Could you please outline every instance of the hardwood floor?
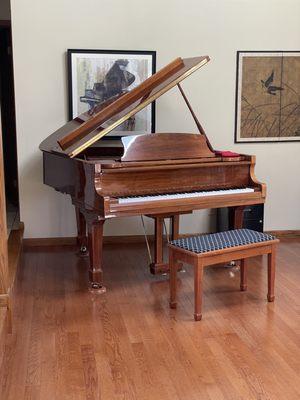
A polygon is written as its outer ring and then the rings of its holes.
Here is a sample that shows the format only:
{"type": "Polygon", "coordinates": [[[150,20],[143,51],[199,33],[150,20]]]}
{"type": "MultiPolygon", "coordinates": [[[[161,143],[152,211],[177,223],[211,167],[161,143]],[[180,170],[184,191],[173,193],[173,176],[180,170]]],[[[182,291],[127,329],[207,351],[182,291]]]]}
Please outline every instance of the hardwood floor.
{"type": "Polygon", "coordinates": [[[104,258],[107,290],[106,295],[93,295],[87,291],[87,259],[78,257],[73,247],[35,248],[25,251],[17,276],[14,293],[14,334],[6,336],[1,353],[0,400],[29,400],[100,399],[177,400],[262,399],[295,400],[300,398],[300,323],[299,319],[300,301],[300,239],[281,241],[278,252],[275,303],[267,303],[266,259],[256,258],[249,262],[248,292],[239,292],[239,272],[234,268],[213,267],[205,269],[204,284],[203,321],[193,321],[193,278],[191,269],[179,274],[178,310],[169,310],[169,291],[167,277],[148,274],[146,249],[139,244],[106,245],[104,258]]]}

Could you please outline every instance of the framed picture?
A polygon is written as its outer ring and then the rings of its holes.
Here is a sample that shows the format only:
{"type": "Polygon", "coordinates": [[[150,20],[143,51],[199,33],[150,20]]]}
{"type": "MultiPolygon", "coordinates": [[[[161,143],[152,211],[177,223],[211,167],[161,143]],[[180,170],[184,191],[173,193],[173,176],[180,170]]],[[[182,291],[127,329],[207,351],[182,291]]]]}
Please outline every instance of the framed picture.
{"type": "MultiPolygon", "coordinates": [[[[69,110],[69,120],[73,119],[82,113],[87,112],[95,106],[100,106],[106,104],[124,93],[128,92],[156,72],[156,51],[150,51],[99,50],[79,50],[69,49],[67,53],[68,57],[69,110]]],[[[135,132],[135,134],[142,134],[155,132],[155,103],[153,102],[107,135],[110,137],[118,137],[135,132]]]]}
{"type": "Polygon", "coordinates": [[[300,51],[237,51],[237,58],[236,110],[235,131],[235,142],[269,142],[300,141],[300,51]]]}

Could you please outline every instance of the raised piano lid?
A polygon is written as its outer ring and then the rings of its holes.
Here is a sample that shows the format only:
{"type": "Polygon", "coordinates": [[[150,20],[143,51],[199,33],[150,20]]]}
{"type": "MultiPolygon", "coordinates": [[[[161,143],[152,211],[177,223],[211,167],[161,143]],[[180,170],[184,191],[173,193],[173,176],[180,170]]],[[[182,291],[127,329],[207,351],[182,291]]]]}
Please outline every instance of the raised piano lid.
{"type": "Polygon", "coordinates": [[[95,107],[92,112],[87,112],[82,114],[66,124],[51,135],[40,144],[41,151],[56,152],[72,158],[79,154],[93,144],[162,95],[171,89],[188,76],[207,63],[209,59],[208,55],[200,57],[188,58],[184,59],[178,58],[156,73],[135,88],[104,108],[95,107]]]}

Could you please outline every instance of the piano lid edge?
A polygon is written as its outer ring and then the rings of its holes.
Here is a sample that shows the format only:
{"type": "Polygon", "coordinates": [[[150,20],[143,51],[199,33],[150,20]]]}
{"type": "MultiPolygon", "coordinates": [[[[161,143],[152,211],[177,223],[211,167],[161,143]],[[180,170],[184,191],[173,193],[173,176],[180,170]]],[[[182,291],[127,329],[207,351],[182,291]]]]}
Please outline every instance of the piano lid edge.
{"type": "Polygon", "coordinates": [[[199,59],[200,61],[192,67],[190,68],[183,74],[178,77],[173,81],[169,82],[169,84],[162,88],[156,93],[152,95],[139,104],[139,105],[109,126],[101,131],[95,130],[91,132],[92,137],[77,147],[71,145],[69,149],[64,150],[60,149],[62,154],[63,153],[72,158],[79,154],[94,143],[99,140],[134,115],[157,99],[193,73],[199,69],[210,61],[210,59],[208,55],[205,56],[186,58],[182,60],[190,60],[199,59]],[[92,134],[97,131],[99,132],[94,135],[92,134]]]}

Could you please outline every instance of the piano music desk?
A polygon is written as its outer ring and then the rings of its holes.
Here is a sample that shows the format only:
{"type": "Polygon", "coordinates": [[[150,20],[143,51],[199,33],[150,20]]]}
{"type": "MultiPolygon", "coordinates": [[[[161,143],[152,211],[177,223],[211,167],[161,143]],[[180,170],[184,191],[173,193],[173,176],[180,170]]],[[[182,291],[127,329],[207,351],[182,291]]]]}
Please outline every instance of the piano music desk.
{"type": "Polygon", "coordinates": [[[176,266],[178,261],[186,262],[194,267],[194,318],[196,322],[202,319],[202,289],[203,271],[204,267],[234,260],[241,260],[240,271],[240,287],[241,291],[247,290],[247,268],[246,259],[258,255],[268,254],[268,291],[267,298],[269,302],[274,302],[274,296],[275,267],[276,247],[280,240],[270,235],[246,229],[238,229],[214,234],[190,237],[176,240],[169,244],[170,291],[170,308],[176,308],[177,304],[176,298],[177,288],[177,268],[176,266]]]}

